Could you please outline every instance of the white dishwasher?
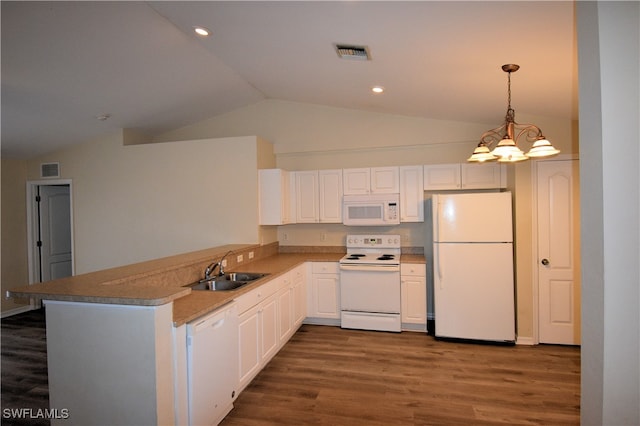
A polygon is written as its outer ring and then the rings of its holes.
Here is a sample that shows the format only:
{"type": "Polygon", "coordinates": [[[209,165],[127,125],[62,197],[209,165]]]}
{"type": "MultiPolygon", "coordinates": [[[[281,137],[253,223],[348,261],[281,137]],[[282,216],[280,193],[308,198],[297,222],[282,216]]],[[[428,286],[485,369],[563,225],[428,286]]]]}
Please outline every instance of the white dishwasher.
{"type": "Polygon", "coordinates": [[[217,425],[233,408],[233,401],[238,385],[238,315],[236,302],[231,302],[211,313],[198,319],[187,325],[187,342],[188,406],[189,424],[194,426],[209,425],[217,425]]]}

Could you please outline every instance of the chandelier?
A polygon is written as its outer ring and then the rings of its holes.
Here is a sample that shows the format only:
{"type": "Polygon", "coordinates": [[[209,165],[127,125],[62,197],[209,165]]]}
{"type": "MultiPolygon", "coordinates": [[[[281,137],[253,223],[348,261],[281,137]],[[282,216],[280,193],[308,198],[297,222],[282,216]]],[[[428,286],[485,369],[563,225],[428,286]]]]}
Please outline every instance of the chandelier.
{"type": "Polygon", "coordinates": [[[515,122],[515,112],[511,105],[511,73],[517,71],[520,67],[515,64],[504,64],[501,69],[508,74],[508,106],[504,124],[494,129],[486,131],[481,137],[479,142],[472,155],[467,161],[472,162],[483,162],[496,160],[500,162],[516,162],[526,160],[530,158],[545,157],[555,155],[559,153],[543,135],[541,130],[533,124],[519,124],[515,122]],[[525,154],[516,144],[522,140],[532,144],[531,149],[525,154]],[[494,150],[489,149],[495,145],[494,150]]]}

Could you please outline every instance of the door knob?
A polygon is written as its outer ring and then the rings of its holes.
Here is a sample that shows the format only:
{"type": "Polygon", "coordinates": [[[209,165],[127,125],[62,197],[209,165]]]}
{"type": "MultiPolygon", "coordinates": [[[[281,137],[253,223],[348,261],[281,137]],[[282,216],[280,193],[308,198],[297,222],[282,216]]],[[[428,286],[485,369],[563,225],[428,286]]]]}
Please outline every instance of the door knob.
{"type": "Polygon", "coordinates": [[[545,259],[542,259],[541,263],[543,264],[541,265],[548,266],[550,263],[548,259],[544,258],[545,259]]]}

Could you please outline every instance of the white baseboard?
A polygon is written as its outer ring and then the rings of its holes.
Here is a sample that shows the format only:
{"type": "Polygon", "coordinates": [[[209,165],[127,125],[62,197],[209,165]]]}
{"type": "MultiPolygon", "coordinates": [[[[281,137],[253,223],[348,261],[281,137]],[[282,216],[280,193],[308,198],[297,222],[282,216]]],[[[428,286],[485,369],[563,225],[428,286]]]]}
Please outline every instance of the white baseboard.
{"type": "Polygon", "coordinates": [[[1,312],[1,318],[4,318],[22,313],[29,311],[33,309],[31,305],[27,305],[20,307],[1,312]]]}

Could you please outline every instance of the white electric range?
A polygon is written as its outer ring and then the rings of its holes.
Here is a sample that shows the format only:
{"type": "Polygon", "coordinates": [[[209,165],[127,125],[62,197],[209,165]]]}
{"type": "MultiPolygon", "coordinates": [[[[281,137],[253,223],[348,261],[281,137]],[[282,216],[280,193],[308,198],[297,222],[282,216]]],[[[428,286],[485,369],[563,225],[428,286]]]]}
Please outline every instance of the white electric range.
{"type": "Polygon", "coordinates": [[[347,253],[340,261],[341,315],[341,327],[346,328],[370,330],[401,332],[400,303],[400,266],[401,240],[399,235],[366,234],[368,235],[347,235],[346,241],[347,253]]]}

